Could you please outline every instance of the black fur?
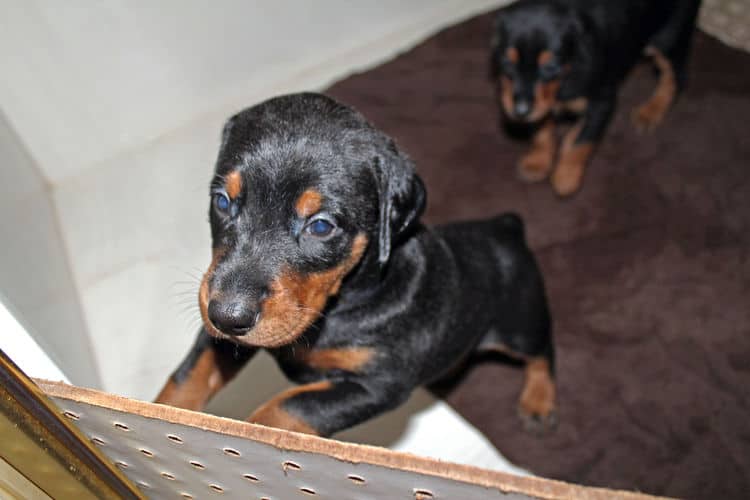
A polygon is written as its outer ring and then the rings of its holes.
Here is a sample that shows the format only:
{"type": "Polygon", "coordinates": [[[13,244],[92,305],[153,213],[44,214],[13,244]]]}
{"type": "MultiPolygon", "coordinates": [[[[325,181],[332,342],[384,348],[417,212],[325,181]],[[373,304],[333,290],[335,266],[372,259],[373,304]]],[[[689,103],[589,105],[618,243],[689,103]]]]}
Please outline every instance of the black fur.
{"type": "MultiPolygon", "coordinates": [[[[359,113],[325,96],[308,93],[277,97],[235,115],[226,126],[216,168],[215,190],[230,172],[240,170],[245,188],[229,216],[219,214],[213,200],[210,217],[214,247],[225,249],[210,281],[210,288],[224,296],[241,296],[248,308],[261,308],[270,281],[286,268],[302,275],[329,270],[348,258],[355,236],[365,234],[370,242],[359,264],[347,275],[337,296],[329,300],[320,318],[293,343],[268,349],[289,379],[301,384],[324,380],[332,383],[330,390],[302,393],[283,402],[284,410],[307,423],[321,435],[330,435],[402,404],[416,387],[439,379],[478,348],[494,349],[503,346],[522,356],[543,358],[553,365],[551,324],[541,275],[524,240],[523,224],[517,215],[507,214],[483,220],[428,228],[418,221],[425,204],[425,189],[412,164],[390,138],[370,125],[359,113]],[[306,240],[300,236],[309,220],[300,220],[293,207],[300,194],[311,187],[323,195],[323,211],[339,229],[326,240],[306,240]],[[308,366],[298,355],[300,349],[342,349],[373,348],[375,355],[357,372],[338,369],[320,370],[308,366]]],[[[241,336],[225,335],[217,342],[246,349],[236,362],[246,362],[251,356],[254,340],[252,330],[241,336]]],[[[203,328],[193,352],[212,347],[203,328]]],[[[187,371],[199,354],[194,352],[182,363],[187,371]]]]}
{"type": "MultiPolygon", "coordinates": [[[[576,110],[582,121],[574,139],[574,144],[594,144],[600,141],[615,110],[618,90],[628,73],[645,54],[653,54],[653,48],[665,57],[674,73],[676,93],[685,85],[687,59],[700,0],[521,0],[499,11],[494,25],[491,46],[490,75],[501,94],[501,76],[510,80],[512,88],[512,104],[501,104],[502,113],[509,122],[539,123],[551,115],[564,114],[565,104],[581,98],[586,102],[585,109],[576,110]],[[539,84],[559,83],[552,106],[548,107],[535,98],[535,90],[539,84]],[[544,64],[540,63],[539,55],[548,51],[552,57],[544,64]],[[507,56],[510,47],[517,51],[517,61],[507,56]]],[[[650,128],[651,124],[635,124],[642,128],[650,128]]],[[[541,176],[530,180],[541,180],[541,176]]]]}

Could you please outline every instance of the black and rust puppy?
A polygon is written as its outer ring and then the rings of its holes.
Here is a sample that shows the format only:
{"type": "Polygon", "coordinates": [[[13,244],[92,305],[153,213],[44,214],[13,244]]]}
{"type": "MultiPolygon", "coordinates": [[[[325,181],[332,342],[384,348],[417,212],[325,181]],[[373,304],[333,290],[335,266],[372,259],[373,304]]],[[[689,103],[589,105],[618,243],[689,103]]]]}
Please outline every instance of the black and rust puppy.
{"type": "Polygon", "coordinates": [[[659,73],[658,85],[650,99],[633,112],[633,119],[639,130],[649,130],[659,123],[685,82],[686,62],[700,0],[522,0],[501,10],[497,16],[491,47],[491,76],[497,87],[499,102],[506,117],[513,121],[534,123],[536,128],[531,149],[519,162],[519,175],[528,182],[544,180],[552,171],[558,147],[555,131],[555,118],[564,112],[578,115],[579,119],[563,139],[556,168],[552,174],[552,184],[557,193],[563,197],[579,190],[586,165],[612,117],[620,84],[643,55],[650,56],[659,73]]]}
{"type": "Polygon", "coordinates": [[[514,354],[526,361],[526,379],[519,410],[531,426],[544,427],[553,421],[555,405],[551,327],[541,275],[525,242],[522,223],[516,215],[507,214],[481,221],[427,228],[418,221],[425,204],[425,191],[411,161],[385,136],[355,111],[327,97],[310,93],[277,97],[239,113],[226,123],[211,190],[210,218],[214,256],[198,292],[204,325],[194,346],[157,398],[157,402],[199,410],[262,347],[269,351],[289,378],[300,385],[266,402],[248,418],[252,422],[326,436],[359,423],[404,402],[415,387],[437,380],[477,350],[496,350],[514,354]]]}

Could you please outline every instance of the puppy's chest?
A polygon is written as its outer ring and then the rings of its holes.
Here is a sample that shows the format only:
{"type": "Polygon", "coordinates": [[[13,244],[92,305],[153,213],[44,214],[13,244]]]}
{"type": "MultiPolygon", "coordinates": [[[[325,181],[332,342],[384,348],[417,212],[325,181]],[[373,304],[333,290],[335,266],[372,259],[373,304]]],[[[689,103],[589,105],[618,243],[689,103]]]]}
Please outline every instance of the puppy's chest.
{"type": "Polygon", "coordinates": [[[554,111],[556,115],[571,114],[577,114],[575,115],[583,114],[586,110],[588,106],[588,99],[584,97],[577,97],[565,100],[558,100],[554,107],[554,111]]]}
{"type": "Polygon", "coordinates": [[[329,344],[319,341],[310,346],[305,346],[303,342],[293,346],[288,346],[272,353],[282,369],[289,378],[298,382],[308,382],[333,373],[342,373],[359,374],[363,373],[378,360],[381,354],[376,348],[344,343],[329,344]]]}

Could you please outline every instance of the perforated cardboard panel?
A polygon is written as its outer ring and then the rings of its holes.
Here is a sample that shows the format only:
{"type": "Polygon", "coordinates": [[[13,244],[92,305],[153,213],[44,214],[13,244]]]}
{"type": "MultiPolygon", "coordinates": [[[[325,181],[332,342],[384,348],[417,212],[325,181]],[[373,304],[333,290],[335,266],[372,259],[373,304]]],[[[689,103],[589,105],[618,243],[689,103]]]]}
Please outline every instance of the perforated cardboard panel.
{"type": "Polygon", "coordinates": [[[587,499],[637,499],[654,498],[639,494],[584,487],[542,479],[517,477],[507,474],[417,457],[384,449],[324,439],[129,399],[58,383],[38,381],[41,387],[70,419],[151,498],[251,498],[273,500],[304,498],[367,500],[372,499],[503,499],[507,500],[576,498],[587,499]]]}

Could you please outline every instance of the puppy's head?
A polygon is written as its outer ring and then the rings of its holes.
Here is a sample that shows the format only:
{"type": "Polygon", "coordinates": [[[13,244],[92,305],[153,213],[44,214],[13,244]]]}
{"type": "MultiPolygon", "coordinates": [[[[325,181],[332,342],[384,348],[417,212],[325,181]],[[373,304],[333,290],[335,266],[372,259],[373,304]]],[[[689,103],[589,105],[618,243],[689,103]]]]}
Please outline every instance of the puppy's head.
{"type": "Polygon", "coordinates": [[[504,112],[510,119],[525,122],[534,122],[546,116],[556,104],[558,92],[564,78],[573,70],[583,66],[582,60],[586,58],[585,22],[580,15],[569,8],[558,3],[530,0],[519,2],[501,10],[496,18],[491,43],[490,75],[498,91],[499,101],[504,112]]]}
{"type": "Polygon", "coordinates": [[[386,135],[375,129],[357,112],[323,95],[299,94],[275,98],[236,114],[226,123],[211,189],[210,218],[214,256],[200,286],[199,305],[206,329],[215,336],[230,337],[249,346],[276,347],[291,343],[319,318],[331,297],[337,295],[349,276],[362,271],[363,275],[379,276],[378,269],[387,264],[393,243],[415,223],[424,208],[425,192],[411,162],[386,135]]]}

